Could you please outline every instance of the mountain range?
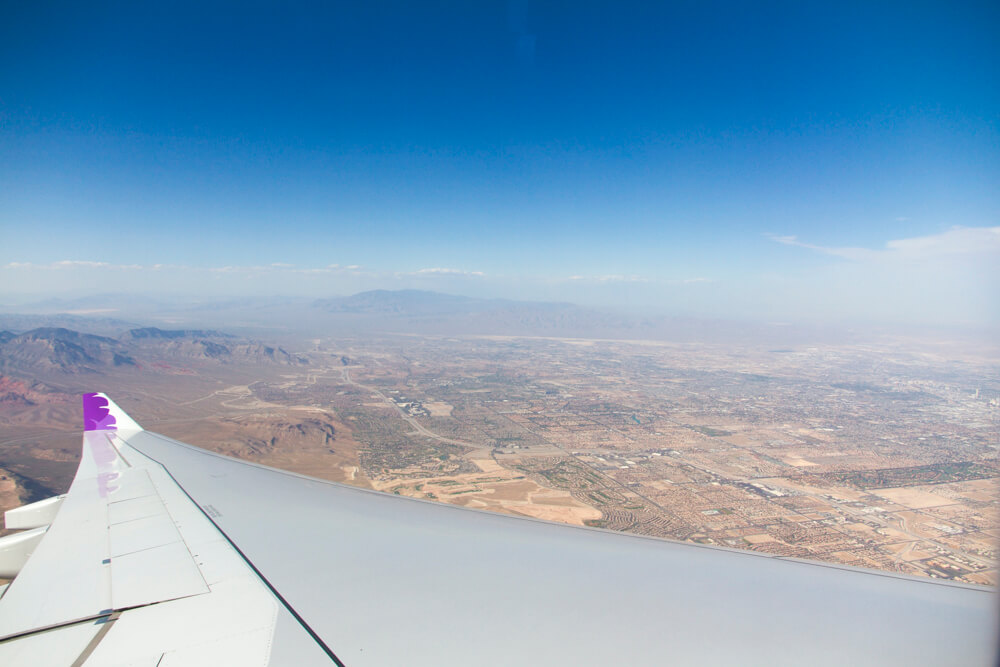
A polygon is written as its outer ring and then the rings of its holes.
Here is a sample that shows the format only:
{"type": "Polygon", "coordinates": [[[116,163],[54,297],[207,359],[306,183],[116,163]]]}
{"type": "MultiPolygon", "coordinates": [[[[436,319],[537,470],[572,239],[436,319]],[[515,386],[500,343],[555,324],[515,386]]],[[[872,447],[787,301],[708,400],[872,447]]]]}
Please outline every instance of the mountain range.
{"type": "Polygon", "coordinates": [[[310,305],[315,317],[334,316],[341,326],[375,329],[387,332],[466,335],[607,336],[635,336],[649,327],[647,320],[563,302],[537,302],[479,298],[416,290],[373,290],[346,297],[316,300],[310,305]]]}
{"type": "MultiPolygon", "coordinates": [[[[775,323],[716,320],[648,314],[634,314],[619,310],[586,307],[570,303],[483,298],[409,289],[364,291],[350,296],[317,299],[268,297],[219,300],[199,299],[141,300],[132,295],[102,295],[79,300],[51,300],[24,305],[17,313],[0,313],[0,328],[24,329],[56,325],[69,329],[114,337],[119,343],[138,344],[143,340],[174,344],[176,354],[221,359],[227,355],[224,350],[197,341],[217,343],[236,355],[235,341],[212,329],[216,328],[254,338],[284,336],[292,338],[383,333],[437,335],[493,335],[656,340],[676,342],[758,342],[772,346],[805,341],[845,341],[855,336],[844,327],[821,327],[775,323]],[[93,314],[85,316],[74,314],[85,311],[93,314]]],[[[265,350],[244,349],[242,353],[268,355],[265,350]]]]}
{"type": "Polygon", "coordinates": [[[277,347],[215,331],[199,330],[167,330],[151,327],[129,329],[117,337],[101,336],[58,327],[41,327],[17,334],[0,330],[0,372],[40,372],[87,373],[102,372],[117,368],[167,368],[165,362],[200,365],[228,362],[292,365],[306,364],[306,360],[277,347]]]}

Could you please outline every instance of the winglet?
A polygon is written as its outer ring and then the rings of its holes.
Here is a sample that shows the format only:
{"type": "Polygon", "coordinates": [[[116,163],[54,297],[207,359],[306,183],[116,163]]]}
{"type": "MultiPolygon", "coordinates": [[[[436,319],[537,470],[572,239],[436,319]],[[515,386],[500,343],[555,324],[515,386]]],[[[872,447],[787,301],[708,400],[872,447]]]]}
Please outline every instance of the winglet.
{"type": "Polygon", "coordinates": [[[87,393],[82,396],[84,419],[84,431],[105,430],[144,430],[103,393],[87,393]]]}

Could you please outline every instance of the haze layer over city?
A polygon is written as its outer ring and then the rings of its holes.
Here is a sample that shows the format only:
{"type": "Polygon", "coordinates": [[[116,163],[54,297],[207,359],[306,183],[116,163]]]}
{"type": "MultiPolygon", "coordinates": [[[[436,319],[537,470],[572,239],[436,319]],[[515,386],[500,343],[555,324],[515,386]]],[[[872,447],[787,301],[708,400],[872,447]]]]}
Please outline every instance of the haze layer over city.
{"type": "Polygon", "coordinates": [[[400,495],[584,526],[980,584],[996,584],[998,447],[1000,442],[1000,252],[996,6],[987,2],[907,6],[569,4],[511,2],[401,6],[4,5],[0,16],[0,211],[0,510],[67,490],[79,457],[79,392],[105,391],[145,427],[193,444],[296,472],[400,495]]]}

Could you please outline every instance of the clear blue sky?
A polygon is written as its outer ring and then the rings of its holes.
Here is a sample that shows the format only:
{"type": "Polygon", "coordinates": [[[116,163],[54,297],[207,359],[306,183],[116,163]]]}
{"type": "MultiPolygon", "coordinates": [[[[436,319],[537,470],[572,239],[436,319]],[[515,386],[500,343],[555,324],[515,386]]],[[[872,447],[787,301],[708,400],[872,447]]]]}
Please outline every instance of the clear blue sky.
{"type": "Polygon", "coordinates": [[[945,320],[975,323],[1000,321],[1000,154],[997,38],[1000,16],[998,3],[661,3],[354,3],[8,3],[0,11],[0,296],[120,290],[331,295],[374,287],[422,287],[469,294],[563,299],[692,313],[787,318],[945,320]]]}

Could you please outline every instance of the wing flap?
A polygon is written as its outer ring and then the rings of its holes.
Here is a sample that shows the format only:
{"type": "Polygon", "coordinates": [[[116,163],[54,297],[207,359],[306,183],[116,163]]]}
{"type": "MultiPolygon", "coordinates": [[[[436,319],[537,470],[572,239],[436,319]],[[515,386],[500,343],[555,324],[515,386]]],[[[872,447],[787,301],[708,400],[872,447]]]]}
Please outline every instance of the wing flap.
{"type": "Polygon", "coordinates": [[[161,466],[130,446],[125,438],[143,430],[103,394],[84,396],[87,431],[83,438],[83,456],[71,489],[34,552],[0,600],[0,664],[115,666],[122,665],[268,665],[276,630],[281,627],[283,640],[295,645],[295,665],[330,665],[329,657],[277,598],[225,537],[161,466]]]}
{"type": "Polygon", "coordinates": [[[16,638],[0,643],[0,664],[17,666],[26,665],[33,667],[65,667],[75,665],[78,658],[94,640],[103,626],[93,622],[85,622],[16,638]]]}
{"type": "Polygon", "coordinates": [[[80,466],[73,483],[45,536],[0,601],[0,639],[31,632],[43,628],[52,628],[109,613],[111,607],[110,566],[107,534],[106,501],[108,486],[118,474],[114,469],[114,457],[108,459],[106,450],[110,447],[104,433],[93,432],[85,434],[80,466]]]}
{"type": "MultiPolygon", "coordinates": [[[[109,525],[108,530],[110,545],[110,554],[113,559],[124,555],[182,542],[181,538],[171,518],[166,512],[161,503],[157,503],[160,507],[152,509],[157,513],[147,516],[109,525]]],[[[113,560],[113,565],[118,560],[113,560]]]]}
{"type": "MultiPolygon", "coordinates": [[[[208,592],[208,587],[145,468],[135,467],[120,454],[111,429],[85,431],[80,467],[68,494],[64,498],[47,531],[6,593],[0,606],[0,639],[110,615],[113,611],[208,592]]],[[[104,423],[114,417],[103,416],[104,423]]]]}
{"type": "Polygon", "coordinates": [[[65,496],[56,496],[6,511],[4,517],[5,528],[18,530],[38,528],[44,526],[50,525],[54,519],[65,496]]]}
{"type": "Polygon", "coordinates": [[[180,598],[208,593],[209,589],[202,578],[199,570],[182,542],[176,542],[113,558],[111,574],[112,609],[119,610],[180,598]]]}
{"type": "Polygon", "coordinates": [[[28,560],[30,556],[41,540],[47,530],[47,526],[42,526],[0,538],[0,577],[7,578],[13,578],[18,574],[28,560]]]}

